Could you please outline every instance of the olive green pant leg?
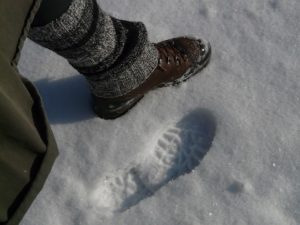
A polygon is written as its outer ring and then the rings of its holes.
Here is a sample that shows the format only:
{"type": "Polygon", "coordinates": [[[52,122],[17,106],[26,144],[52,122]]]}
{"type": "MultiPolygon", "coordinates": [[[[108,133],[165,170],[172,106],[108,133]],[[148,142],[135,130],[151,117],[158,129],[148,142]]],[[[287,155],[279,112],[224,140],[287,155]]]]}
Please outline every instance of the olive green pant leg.
{"type": "Polygon", "coordinates": [[[1,0],[0,3],[0,225],[14,225],[19,223],[35,198],[41,189],[50,171],[58,152],[56,143],[45,114],[44,108],[41,101],[40,96],[32,83],[20,75],[16,67],[20,52],[34,16],[38,9],[41,0],[1,0]]]}

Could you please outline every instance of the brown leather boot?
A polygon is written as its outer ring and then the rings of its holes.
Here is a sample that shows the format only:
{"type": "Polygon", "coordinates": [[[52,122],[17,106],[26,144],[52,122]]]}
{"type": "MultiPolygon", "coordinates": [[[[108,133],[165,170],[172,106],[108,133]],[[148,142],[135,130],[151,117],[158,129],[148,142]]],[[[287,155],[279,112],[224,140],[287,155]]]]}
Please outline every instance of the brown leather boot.
{"type": "Polygon", "coordinates": [[[199,72],[201,70],[208,64],[210,58],[211,52],[210,44],[201,40],[188,37],[179,37],[160,42],[155,45],[159,53],[158,65],[145,82],[135,89],[123,96],[114,98],[101,98],[93,95],[93,109],[98,116],[104,119],[114,119],[123,115],[137,103],[147,92],[156,88],[173,85],[174,86],[180,84],[199,72]]]}

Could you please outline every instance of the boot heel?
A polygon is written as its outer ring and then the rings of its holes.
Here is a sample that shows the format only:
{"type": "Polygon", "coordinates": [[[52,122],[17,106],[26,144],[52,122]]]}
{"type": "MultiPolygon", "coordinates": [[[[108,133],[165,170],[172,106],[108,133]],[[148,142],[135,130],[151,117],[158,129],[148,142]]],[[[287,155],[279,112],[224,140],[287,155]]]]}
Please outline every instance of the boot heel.
{"type": "Polygon", "coordinates": [[[98,116],[103,119],[115,119],[121,116],[127,112],[139,102],[144,96],[145,95],[140,95],[127,100],[121,99],[106,99],[100,98],[93,96],[93,109],[94,111],[97,115],[98,116]]]}

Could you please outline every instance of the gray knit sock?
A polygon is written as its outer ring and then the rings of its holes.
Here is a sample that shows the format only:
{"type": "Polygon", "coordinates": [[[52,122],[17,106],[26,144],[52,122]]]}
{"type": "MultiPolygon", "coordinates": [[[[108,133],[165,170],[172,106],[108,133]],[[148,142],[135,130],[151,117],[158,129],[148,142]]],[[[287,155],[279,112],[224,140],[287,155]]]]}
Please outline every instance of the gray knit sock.
{"type": "Polygon", "coordinates": [[[29,38],[35,42],[45,47],[54,51],[68,60],[71,65],[87,78],[93,94],[99,97],[111,98],[124,95],[137,87],[146,80],[151,73],[156,68],[158,59],[158,52],[154,45],[148,41],[146,28],[143,23],[120,20],[110,16],[102,11],[95,0],[73,0],[68,10],[58,18],[44,26],[38,27],[32,27],[29,33],[29,38]]]}

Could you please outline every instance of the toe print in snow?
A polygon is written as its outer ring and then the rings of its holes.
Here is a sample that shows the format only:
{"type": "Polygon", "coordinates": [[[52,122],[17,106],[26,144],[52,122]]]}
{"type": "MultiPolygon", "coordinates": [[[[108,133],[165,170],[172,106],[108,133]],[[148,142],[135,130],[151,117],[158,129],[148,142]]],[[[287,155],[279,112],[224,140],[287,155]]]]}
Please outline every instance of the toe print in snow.
{"type": "Polygon", "coordinates": [[[148,145],[149,149],[143,160],[138,163],[134,163],[128,168],[120,172],[118,171],[111,176],[107,176],[99,182],[91,196],[92,203],[100,210],[108,210],[112,212],[122,212],[137,204],[142,200],[154,194],[159,189],[170,181],[175,179],[182,175],[189,173],[198,166],[203,158],[210,148],[215,135],[216,125],[213,117],[207,110],[198,110],[188,115],[178,122],[173,123],[168,125],[158,133],[148,145]]]}

